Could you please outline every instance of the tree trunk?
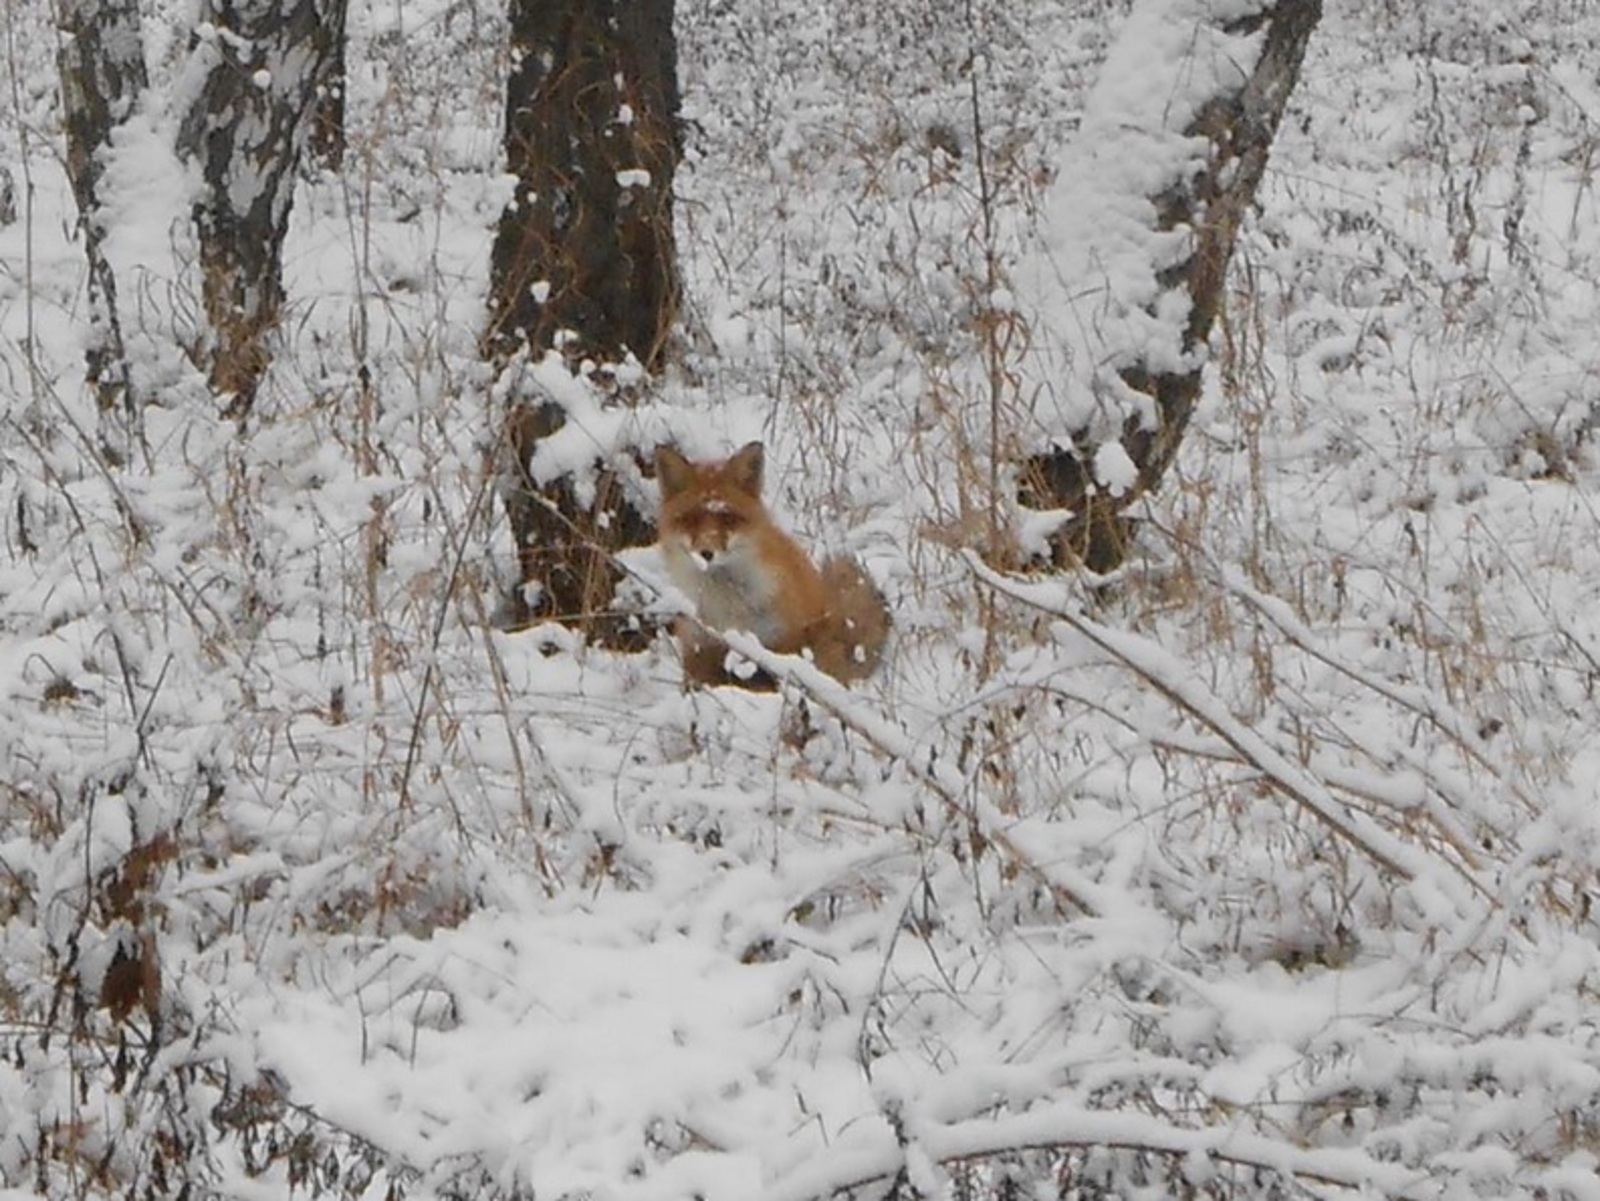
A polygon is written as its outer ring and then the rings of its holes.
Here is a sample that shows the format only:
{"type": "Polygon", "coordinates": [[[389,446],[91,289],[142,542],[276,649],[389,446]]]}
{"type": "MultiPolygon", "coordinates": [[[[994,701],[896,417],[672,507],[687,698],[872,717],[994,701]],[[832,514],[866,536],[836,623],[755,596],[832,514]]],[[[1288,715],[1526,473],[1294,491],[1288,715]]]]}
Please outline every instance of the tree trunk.
{"type": "Polygon", "coordinates": [[[672,220],[672,183],[678,155],[676,57],[672,0],[511,0],[512,71],[508,82],[505,139],[508,169],[519,178],[513,201],[501,218],[492,253],[490,351],[501,361],[526,348],[538,353],[554,346],[570,359],[618,364],[630,353],[650,371],[658,367],[676,311],[678,288],[672,220]]]}
{"type": "Polygon", "coordinates": [[[269,342],[279,323],[284,297],[281,275],[281,254],[294,194],[295,172],[310,136],[318,86],[329,77],[329,66],[344,37],[345,0],[211,0],[196,50],[206,67],[205,82],[179,133],[179,151],[200,164],[206,191],[196,210],[205,308],[211,334],[205,362],[213,389],[226,398],[226,416],[247,416],[270,358],[269,342]]]}
{"type": "MultiPolygon", "coordinates": [[[[1144,38],[1159,20],[1176,24],[1180,40],[1193,55],[1164,61],[1158,53],[1148,57],[1144,90],[1150,96],[1181,95],[1190,77],[1214,72],[1216,88],[1192,107],[1168,103],[1152,107],[1157,119],[1147,128],[1110,113],[1096,126],[1093,99],[1085,120],[1085,138],[1104,135],[1113,145],[1096,147],[1104,158],[1171,163],[1163,179],[1147,195],[1142,243],[1115,221],[1083,220],[1081,197],[1074,197],[1081,228],[1096,229],[1115,247],[1095,246],[1088,255],[1067,256],[1073,266],[1065,283],[1076,287],[1129,246],[1143,247],[1151,289],[1126,288],[1131,295],[1154,294],[1128,304],[1143,323],[1106,320],[1113,334],[1100,345],[1078,348],[1079,363],[1108,364],[1115,379],[1099,378],[1085,385],[1103,402],[1120,403],[1120,427],[1108,432],[1083,424],[1025,462],[1019,499],[1029,508],[1070,510],[1073,515],[1054,536],[1056,565],[1080,563],[1104,572],[1124,561],[1127,539],[1124,511],[1131,502],[1155,488],[1174,459],[1200,391],[1205,349],[1219,309],[1239,227],[1258,190],[1268,155],[1321,11],[1321,0],[1263,0],[1242,16],[1237,5],[1214,5],[1218,15],[1195,21],[1193,0],[1146,0],[1135,12],[1127,38],[1144,38]],[[1191,152],[1162,161],[1158,142],[1178,130],[1191,152]],[[1132,480],[1101,465],[1108,443],[1121,447],[1114,459],[1133,466],[1132,480]],[[1175,236],[1187,236],[1187,252],[1164,266],[1175,236]],[[1195,63],[1204,52],[1214,55],[1220,66],[1195,63]],[[1151,319],[1167,328],[1151,337],[1151,319]],[[1171,66],[1174,79],[1163,78],[1162,67],[1171,66]]],[[[1112,278],[1105,289],[1115,309],[1122,281],[1112,278]]],[[[1112,86],[1110,108],[1123,92],[1112,86]]]]}
{"type": "MultiPolygon", "coordinates": [[[[620,405],[628,400],[611,369],[632,357],[649,372],[661,367],[676,313],[679,288],[672,216],[672,184],[679,152],[673,0],[511,0],[511,61],[504,135],[508,169],[518,177],[514,196],[500,219],[491,259],[490,320],[483,350],[500,371],[555,351],[620,405]]],[[[611,646],[636,644],[643,635],[636,624],[608,610],[619,574],[612,553],[650,540],[650,522],[627,496],[612,466],[602,461],[590,500],[569,475],[538,482],[531,467],[538,444],[564,427],[567,413],[555,399],[513,383],[506,432],[514,465],[505,497],[523,581],[536,594],[530,603],[517,602],[514,622],[556,618],[611,646]]]]}
{"type": "Polygon", "coordinates": [[[148,83],[137,0],[61,0],[58,12],[58,64],[61,81],[67,146],[66,166],[74,194],[89,267],[88,292],[91,332],[86,352],[86,378],[102,414],[101,446],[113,460],[125,458],[127,429],[136,418],[137,407],[120,322],[115,274],[104,250],[105,234],[100,185],[113,132],[128,116],[148,83]]]}
{"type": "Polygon", "coordinates": [[[336,172],[342,171],[347,143],[346,118],[346,58],[347,40],[344,32],[347,24],[348,0],[329,0],[327,20],[339,29],[317,85],[311,122],[310,153],[314,162],[325,170],[336,172]]]}

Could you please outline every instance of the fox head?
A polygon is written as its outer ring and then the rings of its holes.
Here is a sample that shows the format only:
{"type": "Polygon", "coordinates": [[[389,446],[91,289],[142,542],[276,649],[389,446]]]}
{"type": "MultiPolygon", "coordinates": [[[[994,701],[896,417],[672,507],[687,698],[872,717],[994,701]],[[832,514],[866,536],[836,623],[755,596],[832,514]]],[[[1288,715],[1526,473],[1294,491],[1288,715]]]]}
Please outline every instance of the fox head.
{"type": "Polygon", "coordinates": [[[662,543],[672,552],[686,554],[694,567],[705,572],[725,565],[730,555],[736,555],[741,538],[753,524],[766,520],[761,495],[765,448],[760,442],[751,442],[725,461],[694,464],[670,447],[659,447],[655,460],[662,498],[660,529],[662,543]]]}

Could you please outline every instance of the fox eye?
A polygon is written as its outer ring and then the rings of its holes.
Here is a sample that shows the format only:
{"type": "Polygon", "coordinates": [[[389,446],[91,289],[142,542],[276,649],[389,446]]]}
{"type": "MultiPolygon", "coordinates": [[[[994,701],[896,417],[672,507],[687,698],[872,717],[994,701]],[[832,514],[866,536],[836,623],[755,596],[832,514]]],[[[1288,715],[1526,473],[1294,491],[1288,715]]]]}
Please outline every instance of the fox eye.
{"type": "Polygon", "coordinates": [[[703,510],[698,514],[699,520],[705,530],[724,539],[739,527],[740,523],[737,515],[722,508],[712,506],[703,510]]]}

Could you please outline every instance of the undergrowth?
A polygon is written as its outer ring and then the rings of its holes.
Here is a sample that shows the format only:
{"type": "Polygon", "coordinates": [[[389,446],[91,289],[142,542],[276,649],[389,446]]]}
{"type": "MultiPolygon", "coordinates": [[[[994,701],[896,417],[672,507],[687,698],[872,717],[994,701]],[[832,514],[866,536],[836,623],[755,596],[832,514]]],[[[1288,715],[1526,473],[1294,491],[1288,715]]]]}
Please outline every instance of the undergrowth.
{"type": "MultiPolygon", "coordinates": [[[[1506,11],[1502,24],[1375,3],[1326,16],[1237,261],[1205,398],[1172,481],[1137,513],[1137,554],[1115,576],[1033,574],[1008,472],[1047,393],[1024,369],[1030,329],[1006,289],[1070,147],[1080,104],[1125,6],[691,3],[680,6],[690,156],[680,198],[691,350],[648,416],[711,448],[768,440],[774,505],[810,546],[861,553],[895,604],[896,643],[888,672],[856,692],[746,646],[784,684],[776,695],[682,690],[671,644],[616,657],[546,628],[508,636],[493,619],[514,570],[498,501],[492,401],[477,350],[489,236],[503,199],[494,120],[503,28],[471,3],[358,13],[347,170],[304,181],[288,265],[291,319],[249,428],[216,418],[174,343],[194,294],[186,276],[142,276],[129,340],[154,397],[130,463],[106,463],[82,379],[77,267],[41,13],[8,5],[8,144],[32,207],[0,233],[0,511],[6,515],[0,810],[0,1183],[56,1196],[228,1195],[287,1187],[346,1197],[956,1196],[1592,1195],[1596,1152],[1593,743],[1600,635],[1591,612],[1594,219],[1591,67],[1598,15],[1584,2],[1506,11]]],[[[629,563],[646,597],[655,577],[647,555],[629,563]]]]}

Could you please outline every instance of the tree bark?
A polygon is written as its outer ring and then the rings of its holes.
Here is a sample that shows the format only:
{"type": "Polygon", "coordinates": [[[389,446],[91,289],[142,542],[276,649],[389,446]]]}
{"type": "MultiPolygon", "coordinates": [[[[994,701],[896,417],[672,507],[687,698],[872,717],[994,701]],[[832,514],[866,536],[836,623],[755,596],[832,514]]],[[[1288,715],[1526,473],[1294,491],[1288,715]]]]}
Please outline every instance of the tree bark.
{"type": "MultiPolygon", "coordinates": [[[[676,314],[679,290],[672,212],[672,187],[679,151],[674,0],[512,0],[510,9],[512,68],[508,80],[504,140],[508,169],[518,178],[513,197],[501,217],[491,256],[490,320],[482,344],[499,371],[553,351],[609,394],[608,403],[627,404],[629,388],[616,384],[612,369],[632,357],[650,373],[662,366],[676,314]]],[[[567,413],[553,399],[512,386],[505,436],[513,463],[505,498],[523,580],[533,599],[514,603],[513,622],[558,619],[609,645],[635,645],[645,636],[636,623],[609,610],[620,574],[612,557],[617,549],[650,541],[651,525],[609,464],[599,462],[591,500],[568,475],[540,482],[531,469],[538,444],[564,427],[567,413]]]]}
{"type": "Polygon", "coordinates": [[[284,299],[280,260],[293,200],[295,172],[310,136],[318,90],[344,37],[345,0],[211,0],[195,46],[206,67],[205,82],[179,133],[179,151],[200,164],[206,191],[195,212],[203,277],[202,292],[211,337],[204,362],[213,388],[226,399],[225,416],[241,418],[251,412],[258,385],[271,359],[270,339],[278,327],[284,299]]]}
{"type": "Polygon", "coordinates": [[[508,80],[505,137],[508,169],[519,178],[513,199],[502,216],[492,252],[491,319],[486,342],[501,361],[526,348],[539,352],[555,347],[570,359],[618,364],[630,353],[649,371],[658,368],[676,312],[678,287],[672,217],[672,185],[679,152],[677,129],[679,102],[672,0],[511,0],[512,71],[508,80]]]}
{"type": "MultiPolygon", "coordinates": [[[[1185,366],[1175,369],[1160,355],[1136,350],[1117,371],[1122,386],[1153,401],[1154,422],[1145,411],[1124,416],[1118,441],[1137,471],[1132,486],[1113,492],[1096,484],[1094,460],[1104,443],[1087,430],[1028,459],[1022,467],[1020,501],[1030,508],[1071,510],[1074,515],[1054,536],[1054,558],[1058,566],[1080,563],[1102,572],[1121,564],[1127,549],[1126,507],[1157,486],[1176,455],[1201,388],[1204,350],[1224,298],[1224,287],[1239,228],[1257,192],[1273,142],[1321,12],[1321,0],[1276,0],[1247,15],[1216,19],[1213,26],[1227,36],[1260,35],[1261,52],[1240,83],[1209,98],[1183,129],[1184,136],[1205,141],[1204,158],[1174,174],[1150,197],[1155,233],[1188,230],[1190,251],[1181,260],[1154,273],[1161,293],[1144,310],[1152,316],[1175,311],[1166,301],[1177,292],[1189,302],[1176,340],[1185,366]]],[[[1163,81],[1153,78],[1148,87],[1160,89],[1163,81]]],[[[1108,359],[1125,348],[1111,347],[1108,359]]]]}
{"type": "Polygon", "coordinates": [[[77,207],[88,263],[88,299],[92,333],[86,350],[86,379],[103,417],[100,443],[109,456],[119,460],[126,455],[125,430],[113,434],[115,424],[135,421],[137,405],[120,322],[115,274],[104,248],[106,234],[100,186],[114,130],[126,119],[149,84],[137,0],[61,0],[58,10],[58,65],[61,81],[67,147],[66,164],[77,207]]]}
{"type": "Polygon", "coordinates": [[[346,58],[347,40],[345,34],[347,24],[348,0],[329,0],[327,21],[335,25],[339,32],[323,65],[322,73],[317,85],[311,122],[310,153],[313,161],[325,170],[337,172],[342,170],[347,146],[346,113],[346,58]]]}

